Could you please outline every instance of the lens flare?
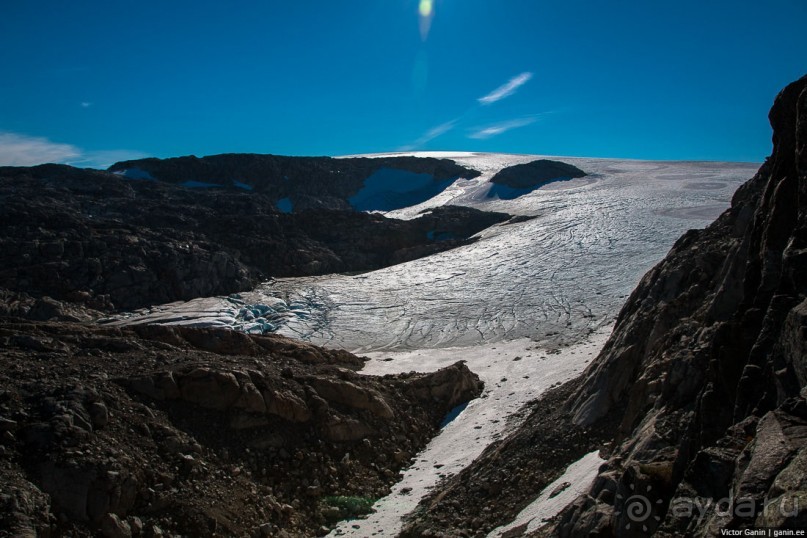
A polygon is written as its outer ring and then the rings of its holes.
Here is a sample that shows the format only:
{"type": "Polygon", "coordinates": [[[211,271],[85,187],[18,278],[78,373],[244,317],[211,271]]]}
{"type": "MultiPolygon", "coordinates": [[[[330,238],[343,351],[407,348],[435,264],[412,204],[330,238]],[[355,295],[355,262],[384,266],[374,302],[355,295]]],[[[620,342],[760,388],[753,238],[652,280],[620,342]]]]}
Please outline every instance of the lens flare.
{"type": "Polygon", "coordinates": [[[424,42],[427,40],[430,27],[434,12],[433,0],[420,0],[418,9],[419,15],[421,37],[424,42]]]}

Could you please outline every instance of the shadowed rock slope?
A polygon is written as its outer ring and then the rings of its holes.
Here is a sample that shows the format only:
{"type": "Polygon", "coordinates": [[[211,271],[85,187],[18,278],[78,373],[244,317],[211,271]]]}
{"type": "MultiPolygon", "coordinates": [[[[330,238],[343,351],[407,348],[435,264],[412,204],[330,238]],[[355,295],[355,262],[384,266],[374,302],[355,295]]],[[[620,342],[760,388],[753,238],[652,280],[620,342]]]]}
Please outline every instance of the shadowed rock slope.
{"type": "Polygon", "coordinates": [[[275,336],[249,336],[232,331],[144,326],[119,330],[56,322],[30,322],[0,318],[0,536],[321,536],[337,520],[356,514],[359,508],[386,494],[412,456],[424,447],[450,409],[479,395],[483,384],[462,363],[430,374],[407,374],[377,378],[354,373],[364,361],[346,352],[326,350],[275,336]]]}
{"type": "Polygon", "coordinates": [[[724,528],[775,527],[807,528],[807,238],[807,76],[783,89],[770,112],[774,150],[757,174],[736,192],[731,208],[706,229],[688,232],[676,243],[667,257],[644,277],[620,313],[613,335],[583,376],[535,403],[530,417],[512,437],[490,448],[473,466],[451,480],[421,505],[404,534],[428,536],[482,536],[495,526],[506,523],[571,462],[591,446],[599,445],[607,458],[590,491],[535,535],[572,536],[712,536],[724,528]],[[534,446],[559,446],[551,440],[562,435],[572,440],[581,434],[584,440],[567,447],[568,458],[534,446]],[[491,478],[519,477],[524,475],[537,478],[493,489],[478,486],[491,478]],[[552,425],[542,418],[553,412],[558,420],[552,425]]]}
{"type": "Polygon", "coordinates": [[[285,214],[276,210],[272,196],[241,189],[199,189],[155,181],[126,180],[115,174],[56,165],[46,165],[28,168],[0,167],[0,288],[26,294],[35,300],[47,297],[105,311],[130,309],[202,296],[220,295],[251,289],[262,279],[278,276],[297,276],[379,269],[468,243],[472,235],[496,223],[508,220],[508,215],[457,207],[440,208],[408,222],[350,210],[316,209],[285,214]]]}

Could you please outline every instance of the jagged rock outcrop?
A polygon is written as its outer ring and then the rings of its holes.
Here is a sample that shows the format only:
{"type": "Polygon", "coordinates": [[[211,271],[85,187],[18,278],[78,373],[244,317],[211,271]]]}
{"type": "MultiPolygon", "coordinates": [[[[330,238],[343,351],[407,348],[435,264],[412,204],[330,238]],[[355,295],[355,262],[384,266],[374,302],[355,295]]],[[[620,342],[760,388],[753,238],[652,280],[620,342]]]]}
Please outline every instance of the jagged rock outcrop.
{"type": "MultiPolygon", "coordinates": [[[[472,235],[496,223],[506,221],[510,216],[457,207],[440,208],[408,222],[355,211],[315,210],[285,214],[275,210],[273,198],[265,194],[238,189],[217,191],[187,188],[170,183],[125,180],[115,174],[54,165],[25,168],[0,167],[0,287],[35,299],[65,301],[88,309],[106,311],[135,308],[203,296],[220,295],[251,289],[262,279],[271,276],[296,276],[376,269],[466,244],[472,235]]],[[[47,308],[35,308],[30,314],[35,317],[45,316],[47,308]]]]}
{"type": "Polygon", "coordinates": [[[736,192],[731,208],[706,230],[689,232],[677,242],[666,259],[645,276],[621,312],[614,333],[569,405],[575,424],[593,424],[612,413],[621,417],[614,453],[588,497],[564,514],[555,531],[561,535],[598,532],[632,535],[644,528],[659,535],[714,534],[721,528],[741,529],[756,526],[805,526],[807,511],[792,508],[806,497],[807,409],[804,378],[807,292],[807,76],[782,90],[770,112],[774,150],[755,177],[736,192]],[[649,490],[661,501],[649,518],[631,526],[627,492],[649,490]],[[721,499],[731,499],[730,506],[716,506],[721,499]]]}
{"type": "Polygon", "coordinates": [[[412,157],[356,158],[298,157],[252,154],[222,154],[199,158],[192,156],[163,159],[150,158],[116,163],[109,168],[110,172],[131,174],[137,178],[152,178],[159,181],[180,184],[188,182],[215,186],[222,189],[250,189],[263,194],[274,203],[286,198],[295,210],[318,209],[350,210],[351,206],[349,199],[360,191],[369,177],[379,170],[390,169],[430,175],[435,182],[460,178],[471,179],[481,175],[478,171],[465,168],[448,159],[412,157]]]}
{"type": "Polygon", "coordinates": [[[338,520],[348,516],[338,499],[376,499],[386,494],[409,459],[426,445],[449,410],[481,394],[482,382],[461,363],[431,374],[407,374],[378,378],[355,373],[364,361],[348,352],[324,349],[277,336],[250,336],[225,330],[154,326],[109,329],[74,323],[25,321],[0,319],[0,484],[0,536],[158,536],[162,535],[207,536],[322,535],[338,520]]]}
{"type": "Polygon", "coordinates": [[[724,529],[759,527],[807,527],[807,380],[805,374],[807,331],[807,76],[783,89],[770,112],[774,150],[756,175],[736,192],[730,209],[704,230],[689,231],[675,244],[668,256],[645,276],[622,309],[610,340],[580,379],[550,393],[536,403],[524,425],[510,438],[489,448],[472,466],[451,479],[422,503],[404,531],[412,536],[483,536],[491,529],[507,522],[582,453],[572,449],[559,459],[552,438],[584,435],[572,444],[599,447],[606,460],[589,492],[533,536],[712,536],[724,529]],[[473,485],[497,476],[526,476],[532,479],[491,492],[473,485]],[[548,413],[554,418],[550,426],[545,419],[548,413]]]}

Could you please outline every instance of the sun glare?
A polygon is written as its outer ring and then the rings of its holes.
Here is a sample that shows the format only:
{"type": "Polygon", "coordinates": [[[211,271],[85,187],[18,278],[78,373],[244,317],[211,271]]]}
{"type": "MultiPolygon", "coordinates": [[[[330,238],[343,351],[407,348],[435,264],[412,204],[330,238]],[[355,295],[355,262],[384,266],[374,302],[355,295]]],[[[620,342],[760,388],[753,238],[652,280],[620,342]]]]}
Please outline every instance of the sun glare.
{"type": "Polygon", "coordinates": [[[420,27],[421,37],[424,42],[427,40],[428,35],[431,24],[431,21],[434,15],[433,0],[420,0],[418,9],[419,13],[420,27]]]}

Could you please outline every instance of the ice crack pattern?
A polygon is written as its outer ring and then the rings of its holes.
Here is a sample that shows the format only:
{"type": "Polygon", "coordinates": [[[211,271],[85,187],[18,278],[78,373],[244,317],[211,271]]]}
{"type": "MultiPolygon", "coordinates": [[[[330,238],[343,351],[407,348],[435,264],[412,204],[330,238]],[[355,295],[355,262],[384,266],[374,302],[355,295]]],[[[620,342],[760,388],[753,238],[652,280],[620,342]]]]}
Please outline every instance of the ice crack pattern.
{"type": "Polygon", "coordinates": [[[462,205],[521,216],[520,222],[497,225],[478,234],[475,243],[435,255],[364,274],[282,279],[262,285],[255,291],[228,298],[210,298],[156,307],[127,317],[126,323],[163,323],[202,326],[225,326],[252,333],[274,332],[323,345],[360,352],[469,346],[523,338],[569,344],[610,323],[639,278],[667,252],[677,237],[690,228],[704,227],[728,206],[734,190],[755,172],[756,164],[733,163],[632,161],[605,159],[556,158],[588,172],[587,177],[548,184],[515,199],[503,200],[489,196],[490,178],[502,168],[545,157],[535,155],[467,154],[439,154],[483,173],[473,181],[459,180],[431,199],[412,207],[387,212],[388,217],[409,219],[428,209],[447,204],[462,205]]]}

